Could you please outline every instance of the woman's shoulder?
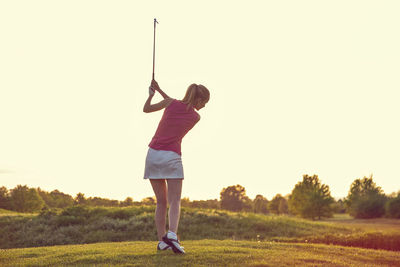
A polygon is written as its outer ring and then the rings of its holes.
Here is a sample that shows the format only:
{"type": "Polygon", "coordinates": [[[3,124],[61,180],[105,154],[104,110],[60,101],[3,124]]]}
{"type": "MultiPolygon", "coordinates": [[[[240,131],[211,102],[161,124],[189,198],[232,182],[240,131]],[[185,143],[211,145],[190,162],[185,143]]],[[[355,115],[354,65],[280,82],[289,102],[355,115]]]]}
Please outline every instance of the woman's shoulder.
{"type": "Polygon", "coordinates": [[[189,114],[195,114],[195,115],[200,117],[200,116],[195,110],[193,107],[189,107],[188,104],[187,104],[181,100],[173,99],[172,99],[170,104],[168,105],[175,106],[175,108],[181,112],[189,114]]]}
{"type": "Polygon", "coordinates": [[[171,103],[170,104],[176,105],[184,107],[187,107],[187,104],[186,104],[180,100],[175,99],[171,99],[171,103]]]}
{"type": "Polygon", "coordinates": [[[186,104],[180,100],[179,100],[172,98],[164,99],[165,102],[166,100],[166,108],[170,107],[169,108],[170,111],[171,109],[175,111],[187,110],[187,104],[186,104]]]}
{"type": "Polygon", "coordinates": [[[165,103],[166,107],[170,106],[175,100],[176,102],[176,99],[172,98],[167,98],[163,100],[165,103]]]}

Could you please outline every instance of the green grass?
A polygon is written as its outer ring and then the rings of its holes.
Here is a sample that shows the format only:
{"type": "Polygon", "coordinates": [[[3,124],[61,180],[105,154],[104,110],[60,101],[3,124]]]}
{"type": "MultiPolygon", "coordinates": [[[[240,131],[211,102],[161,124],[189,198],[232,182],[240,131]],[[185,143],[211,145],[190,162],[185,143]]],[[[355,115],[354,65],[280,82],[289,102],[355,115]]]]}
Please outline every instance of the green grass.
{"type": "Polygon", "coordinates": [[[21,213],[0,208],[0,217],[5,216],[34,216],[38,215],[38,213],[21,213]]]}
{"type": "Polygon", "coordinates": [[[400,266],[400,252],[345,247],[314,244],[297,244],[268,242],[220,240],[198,240],[181,242],[187,253],[183,255],[177,255],[170,251],[156,252],[156,241],[141,241],[57,246],[0,250],[0,266],[52,266],[69,265],[124,266],[325,266],[400,266]]]}

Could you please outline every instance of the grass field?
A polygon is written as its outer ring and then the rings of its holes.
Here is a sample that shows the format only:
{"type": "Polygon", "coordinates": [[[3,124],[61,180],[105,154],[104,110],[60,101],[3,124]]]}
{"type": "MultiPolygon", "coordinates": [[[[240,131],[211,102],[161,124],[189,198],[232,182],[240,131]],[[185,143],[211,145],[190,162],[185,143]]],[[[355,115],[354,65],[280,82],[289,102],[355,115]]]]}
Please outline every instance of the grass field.
{"type": "Polygon", "coordinates": [[[0,246],[6,249],[0,249],[0,266],[57,266],[61,265],[132,266],[325,266],[400,266],[400,220],[382,218],[358,220],[344,214],[337,214],[332,218],[319,221],[311,221],[289,216],[264,215],[249,213],[236,213],[218,210],[210,210],[182,208],[180,227],[180,236],[187,255],[175,255],[172,251],[157,252],[155,239],[156,235],[154,224],[154,206],[122,208],[74,208],[47,215],[19,213],[0,209],[0,246]]]}
{"type": "Polygon", "coordinates": [[[400,266],[400,252],[345,247],[314,244],[296,244],[269,242],[220,240],[197,240],[181,242],[187,251],[186,255],[177,255],[170,251],[156,252],[156,242],[148,241],[105,243],[78,245],[68,245],[47,247],[0,250],[0,266],[49,266],[72,265],[121,266],[325,266],[400,266]]]}

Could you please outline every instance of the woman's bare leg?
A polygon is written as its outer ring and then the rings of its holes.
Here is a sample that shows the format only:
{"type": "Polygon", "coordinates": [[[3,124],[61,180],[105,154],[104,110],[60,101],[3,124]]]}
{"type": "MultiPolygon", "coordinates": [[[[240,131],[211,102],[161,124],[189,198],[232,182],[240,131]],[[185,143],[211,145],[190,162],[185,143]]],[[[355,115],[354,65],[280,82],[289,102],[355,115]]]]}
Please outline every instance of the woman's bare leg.
{"type": "Polygon", "coordinates": [[[167,188],[166,183],[164,179],[150,179],[151,184],[157,200],[157,204],[155,214],[155,220],[157,231],[158,240],[162,242],[162,237],[165,233],[166,225],[167,201],[167,188]]]}
{"type": "Polygon", "coordinates": [[[168,186],[168,191],[169,213],[169,230],[175,233],[177,233],[180,215],[180,205],[181,199],[182,183],[183,179],[169,179],[167,180],[168,186]]]}

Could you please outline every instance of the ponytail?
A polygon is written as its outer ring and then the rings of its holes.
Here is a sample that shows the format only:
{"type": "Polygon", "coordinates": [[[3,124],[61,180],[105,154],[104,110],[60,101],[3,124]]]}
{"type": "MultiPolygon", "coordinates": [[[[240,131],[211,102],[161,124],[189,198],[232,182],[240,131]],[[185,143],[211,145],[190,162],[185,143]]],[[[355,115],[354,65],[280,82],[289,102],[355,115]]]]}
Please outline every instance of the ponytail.
{"type": "Polygon", "coordinates": [[[193,107],[198,99],[204,100],[208,101],[210,96],[209,90],[204,86],[200,84],[198,85],[194,83],[187,88],[187,90],[185,96],[182,100],[182,102],[188,105],[188,108],[193,107]]]}

